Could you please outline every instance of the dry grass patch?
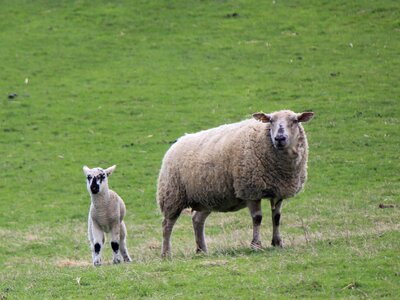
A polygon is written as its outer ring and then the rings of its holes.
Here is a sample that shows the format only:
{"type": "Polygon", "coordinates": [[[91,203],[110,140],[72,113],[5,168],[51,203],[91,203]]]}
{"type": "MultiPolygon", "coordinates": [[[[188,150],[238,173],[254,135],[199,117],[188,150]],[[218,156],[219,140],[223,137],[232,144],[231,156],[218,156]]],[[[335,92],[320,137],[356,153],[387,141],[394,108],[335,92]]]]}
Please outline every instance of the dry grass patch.
{"type": "Polygon", "coordinates": [[[58,267],[88,267],[92,266],[92,263],[90,261],[78,260],[66,259],[68,258],[64,259],[62,259],[55,262],[55,265],[58,267]]]}
{"type": "Polygon", "coordinates": [[[226,260],[216,260],[214,261],[204,261],[199,264],[206,267],[207,267],[224,266],[228,264],[228,261],[226,260]]]}

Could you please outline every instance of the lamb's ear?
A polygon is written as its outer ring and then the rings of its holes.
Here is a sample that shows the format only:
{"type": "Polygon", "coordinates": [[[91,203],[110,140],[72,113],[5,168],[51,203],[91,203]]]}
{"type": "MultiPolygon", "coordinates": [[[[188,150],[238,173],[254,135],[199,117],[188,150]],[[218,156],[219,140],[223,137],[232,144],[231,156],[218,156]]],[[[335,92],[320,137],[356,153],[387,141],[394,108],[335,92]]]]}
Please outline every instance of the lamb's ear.
{"type": "Polygon", "coordinates": [[[110,167],[105,170],[107,177],[108,177],[112,174],[116,167],[116,165],[114,165],[110,167]]]}
{"type": "Polygon", "coordinates": [[[299,122],[306,122],[312,119],[314,115],[314,112],[304,112],[297,115],[297,117],[299,122]]]}
{"type": "Polygon", "coordinates": [[[83,167],[83,171],[86,176],[90,171],[90,167],[89,169],[86,165],[84,166],[83,167]]]}
{"type": "Polygon", "coordinates": [[[254,119],[255,119],[264,123],[270,122],[271,118],[271,116],[267,114],[260,112],[256,113],[255,113],[252,115],[254,119]]]}

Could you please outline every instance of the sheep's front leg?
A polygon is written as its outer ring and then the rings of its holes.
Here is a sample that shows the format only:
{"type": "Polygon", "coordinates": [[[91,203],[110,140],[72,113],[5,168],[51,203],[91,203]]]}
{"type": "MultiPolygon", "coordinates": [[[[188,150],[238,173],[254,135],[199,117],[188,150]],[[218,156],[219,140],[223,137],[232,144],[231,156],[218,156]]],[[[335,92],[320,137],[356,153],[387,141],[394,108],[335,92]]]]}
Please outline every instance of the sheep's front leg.
{"type": "Polygon", "coordinates": [[[124,222],[122,220],[120,227],[120,251],[124,261],[126,262],[130,262],[132,261],[128,253],[127,247],[126,244],[126,227],[124,222]]]}
{"type": "Polygon", "coordinates": [[[273,231],[272,241],[271,245],[274,246],[281,247],[283,246],[282,241],[280,236],[280,232],[279,228],[280,224],[281,211],[282,199],[271,199],[271,204],[273,231]]]}
{"type": "Polygon", "coordinates": [[[115,223],[117,224],[114,224],[111,230],[111,247],[113,251],[113,263],[115,264],[119,264],[121,261],[121,257],[119,252],[120,246],[120,223],[115,223]]]}
{"type": "Polygon", "coordinates": [[[262,200],[250,200],[246,202],[251,215],[253,223],[253,237],[250,247],[256,250],[263,248],[262,247],[262,246],[260,238],[260,230],[262,218],[261,201],[262,200]]]}
{"type": "Polygon", "coordinates": [[[194,211],[193,209],[192,216],[192,221],[194,230],[196,245],[196,253],[207,252],[207,246],[205,240],[205,222],[206,218],[210,215],[211,211],[194,211]]]}
{"type": "Polygon", "coordinates": [[[102,264],[101,253],[103,248],[104,242],[104,233],[94,221],[93,223],[91,219],[89,222],[89,234],[91,241],[92,252],[93,264],[95,266],[99,266],[102,264]]]}

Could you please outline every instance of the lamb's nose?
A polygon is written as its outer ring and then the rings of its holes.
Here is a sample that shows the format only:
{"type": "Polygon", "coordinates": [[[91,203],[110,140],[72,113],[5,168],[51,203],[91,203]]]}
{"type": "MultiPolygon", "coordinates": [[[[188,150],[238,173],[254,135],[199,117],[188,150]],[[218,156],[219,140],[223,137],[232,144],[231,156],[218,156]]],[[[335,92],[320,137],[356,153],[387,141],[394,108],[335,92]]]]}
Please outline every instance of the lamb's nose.
{"type": "Polygon", "coordinates": [[[95,179],[93,179],[92,184],[91,182],[90,188],[92,192],[92,193],[96,194],[95,193],[99,192],[99,187],[95,179]]]}
{"type": "Polygon", "coordinates": [[[95,194],[99,192],[99,187],[97,186],[91,186],[91,191],[94,195],[95,194]]]}

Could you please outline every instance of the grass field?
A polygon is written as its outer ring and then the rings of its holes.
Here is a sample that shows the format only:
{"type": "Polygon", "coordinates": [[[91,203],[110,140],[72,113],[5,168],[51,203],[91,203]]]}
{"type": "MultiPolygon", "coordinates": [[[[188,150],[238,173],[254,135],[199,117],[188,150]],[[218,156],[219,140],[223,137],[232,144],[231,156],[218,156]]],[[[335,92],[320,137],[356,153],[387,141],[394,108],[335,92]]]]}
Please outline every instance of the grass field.
{"type": "MultiPolygon", "coordinates": [[[[0,299],[134,299],[138,298],[159,299],[389,298],[394,299],[400,295],[400,151],[399,121],[400,117],[400,6],[398,1],[223,1],[41,1],[5,0],[0,2],[0,123],[0,299]],[[268,112],[284,108],[297,111],[312,110],[317,115],[306,127],[310,146],[309,179],[304,192],[284,204],[281,228],[285,249],[274,249],[269,246],[272,228],[268,202],[263,203],[264,217],[262,231],[264,251],[249,250],[252,230],[248,211],[210,215],[206,228],[209,255],[196,255],[190,216],[183,214],[173,232],[173,259],[160,260],[161,218],[155,199],[156,181],[162,158],[172,141],[183,134],[245,119],[258,110],[268,112]],[[91,167],[118,165],[109,185],[124,198],[127,208],[128,247],[134,263],[115,266],[110,264],[97,268],[91,267],[91,256],[86,236],[87,213],[90,201],[82,169],[85,164],[91,167]]],[[[104,258],[111,262],[111,248],[107,245],[104,258]]]]}

